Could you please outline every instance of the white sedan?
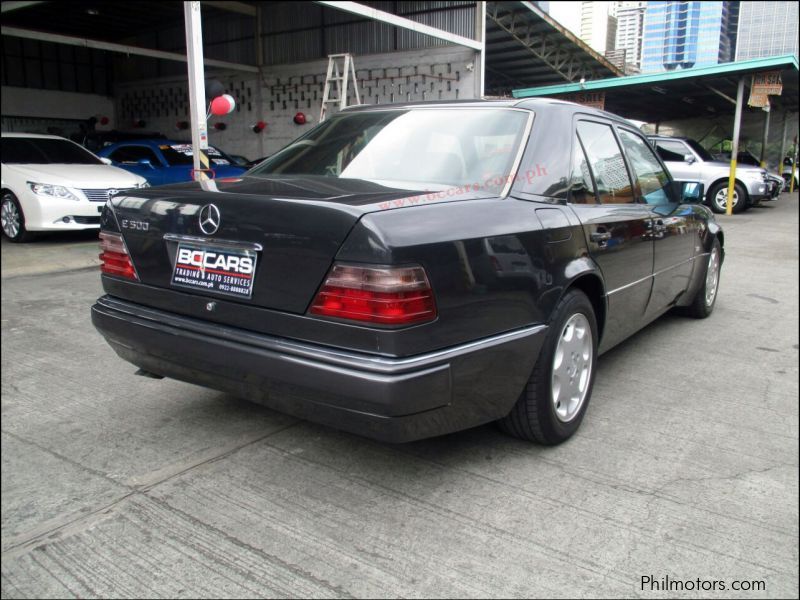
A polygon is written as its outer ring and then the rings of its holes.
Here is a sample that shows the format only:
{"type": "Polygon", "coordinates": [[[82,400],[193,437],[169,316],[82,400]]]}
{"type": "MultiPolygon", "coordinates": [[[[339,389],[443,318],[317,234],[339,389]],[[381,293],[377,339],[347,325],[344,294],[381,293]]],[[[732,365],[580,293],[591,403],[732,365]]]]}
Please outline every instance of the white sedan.
{"type": "Polygon", "coordinates": [[[2,164],[2,202],[0,206],[0,218],[3,234],[14,242],[30,241],[35,232],[46,231],[99,229],[101,211],[109,197],[121,190],[150,186],[144,178],[113,166],[72,141],[56,136],[19,133],[3,133],[0,160],[2,164]]]}

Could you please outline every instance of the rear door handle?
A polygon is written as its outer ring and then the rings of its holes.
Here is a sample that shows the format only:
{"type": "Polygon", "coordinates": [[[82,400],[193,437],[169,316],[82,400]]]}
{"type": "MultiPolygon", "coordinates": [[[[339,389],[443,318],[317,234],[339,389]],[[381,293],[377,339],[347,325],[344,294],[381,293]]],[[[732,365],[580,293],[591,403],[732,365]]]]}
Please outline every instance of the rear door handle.
{"type": "Polygon", "coordinates": [[[612,236],[610,232],[606,231],[600,232],[599,230],[598,232],[594,232],[590,234],[590,240],[599,244],[603,244],[611,239],[612,236]]]}

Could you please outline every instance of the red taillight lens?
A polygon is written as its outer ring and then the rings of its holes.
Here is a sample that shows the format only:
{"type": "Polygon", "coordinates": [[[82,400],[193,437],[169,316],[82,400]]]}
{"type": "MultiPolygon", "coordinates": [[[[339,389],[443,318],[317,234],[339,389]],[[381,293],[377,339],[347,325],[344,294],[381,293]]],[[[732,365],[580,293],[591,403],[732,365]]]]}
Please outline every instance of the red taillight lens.
{"type": "Polygon", "coordinates": [[[101,261],[101,272],[107,274],[134,280],[139,280],[122,237],[120,234],[100,232],[100,246],[102,251],[99,256],[101,261]]]}
{"type": "Polygon", "coordinates": [[[432,290],[423,267],[395,267],[385,268],[334,264],[310,309],[312,314],[365,322],[390,325],[413,324],[433,320],[437,314],[432,290]]]}

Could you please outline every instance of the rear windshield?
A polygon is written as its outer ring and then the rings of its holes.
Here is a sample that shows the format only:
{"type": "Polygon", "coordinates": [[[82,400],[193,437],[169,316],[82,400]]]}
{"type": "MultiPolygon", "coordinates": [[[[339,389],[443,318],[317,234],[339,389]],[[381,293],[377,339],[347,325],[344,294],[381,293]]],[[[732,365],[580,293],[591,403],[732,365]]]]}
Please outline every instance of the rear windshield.
{"type": "Polygon", "coordinates": [[[473,189],[498,193],[511,176],[530,112],[498,108],[486,109],[402,109],[338,114],[321,124],[250,171],[248,175],[297,175],[360,179],[407,189],[439,189],[449,186],[469,186],[473,189]]]}
{"type": "MultiPolygon", "coordinates": [[[[193,146],[190,144],[161,144],[159,147],[165,159],[170,166],[193,165],[193,146]]],[[[210,160],[210,164],[220,166],[229,165],[232,163],[232,159],[219,150],[210,146],[207,151],[207,155],[210,160]]]]}
{"type": "Polygon", "coordinates": [[[89,164],[94,165],[103,164],[98,158],[80,146],[67,140],[46,138],[32,138],[4,137],[1,142],[0,157],[3,164],[89,164]]]}

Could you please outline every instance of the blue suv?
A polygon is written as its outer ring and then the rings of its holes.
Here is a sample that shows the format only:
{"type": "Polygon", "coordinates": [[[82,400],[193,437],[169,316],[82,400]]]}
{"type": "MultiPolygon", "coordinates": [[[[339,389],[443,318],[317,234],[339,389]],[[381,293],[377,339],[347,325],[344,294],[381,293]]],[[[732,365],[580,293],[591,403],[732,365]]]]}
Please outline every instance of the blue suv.
{"type": "MultiPolygon", "coordinates": [[[[164,139],[153,139],[151,140],[133,140],[112,144],[101,149],[96,155],[111,159],[114,165],[143,177],[153,186],[190,181],[193,179],[193,149],[191,143],[173,141],[164,139]]],[[[233,159],[216,148],[210,146],[208,150],[209,163],[215,178],[240,176],[247,169],[237,166],[233,159]]]]}

